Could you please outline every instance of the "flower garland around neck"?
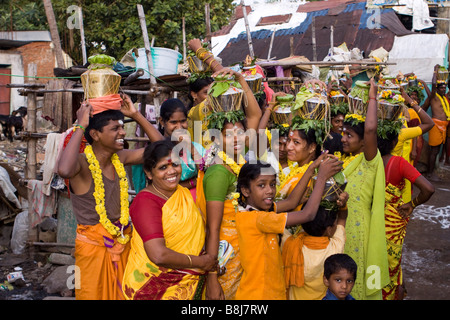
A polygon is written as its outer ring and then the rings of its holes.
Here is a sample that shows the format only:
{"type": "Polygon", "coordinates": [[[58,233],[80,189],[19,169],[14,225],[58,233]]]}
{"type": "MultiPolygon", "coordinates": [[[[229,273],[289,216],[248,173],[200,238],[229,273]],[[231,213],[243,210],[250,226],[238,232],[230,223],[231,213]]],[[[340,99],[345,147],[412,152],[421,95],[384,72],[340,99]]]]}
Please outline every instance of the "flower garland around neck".
{"type": "Polygon", "coordinates": [[[313,162],[314,161],[310,161],[310,162],[305,164],[302,166],[298,166],[294,168],[291,168],[291,169],[288,175],[285,177],[283,183],[280,178],[280,188],[282,187],[284,183],[288,181],[293,177],[301,173],[305,173],[308,168],[313,162]]]}
{"type": "Polygon", "coordinates": [[[223,162],[223,164],[225,164],[229,166],[236,176],[240,176],[239,175],[241,168],[245,162],[245,160],[242,155],[240,155],[239,162],[241,164],[238,164],[224,152],[223,151],[219,151],[218,156],[223,162]]]}
{"type": "MultiPolygon", "coordinates": [[[[281,185],[283,185],[286,180],[287,176],[284,174],[282,165],[280,164],[282,163],[278,163],[279,165],[279,171],[278,176],[280,184],[281,185]]],[[[288,160],[289,174],[294,168],[294,166],[295,162],[288,160]]]]}
{"type": "Polygon", "coordinates": [[[95,190],[93,194],[96,202],[96,211],[100,217],[99,221],[106,230],[113,236],[118,236],[117,241],[122,244],[126,244],[130,239],[129,235],[123,235],[123,228],[129,224],[129,212],[128,189],[128,182],[125,169],[116,152],[111,156],[111,161],[119,177],[120,191],[120,198],[121,212],[119,221],[121,225],[121,228],[115,225],[108,219],[105,204],[105,192],[101,167],[93,151],[92,146],[87,145],[83,153],[85,153],[94,182],[95,190]]]}
{"type": "Polygon", "coordinates": [[[356,157],[360,155],[360,153],[355,155],[349,154],[350,155],[342,154],[338,151],[333,154],[341,161],[343,161],[343,169],[345,169],[356,157]]]}

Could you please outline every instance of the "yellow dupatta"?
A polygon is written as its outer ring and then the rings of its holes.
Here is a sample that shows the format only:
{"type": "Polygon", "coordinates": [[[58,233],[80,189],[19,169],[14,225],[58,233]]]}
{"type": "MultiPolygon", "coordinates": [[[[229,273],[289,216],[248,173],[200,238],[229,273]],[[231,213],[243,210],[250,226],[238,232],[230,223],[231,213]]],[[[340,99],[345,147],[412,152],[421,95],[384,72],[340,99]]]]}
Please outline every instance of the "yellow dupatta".
{"type": "MultiPolygon", "coordinates": [[[[131,243],[131,248],[128,262],[123,279],[123,291],[127,299],[172,300],[190,300],[194,298],[199,282],[200,275],[205,272],[197,269],[170,269],[159,267],[148,258],[142,239],[134,228],[131,243]]],[[[205,227],[204,222],[189,190],[179,185],[176,191],[167,201],[162,208],[162,223],[166,247],[181,254],[199,255],[204,245],[205,237],[205,227]]]]}

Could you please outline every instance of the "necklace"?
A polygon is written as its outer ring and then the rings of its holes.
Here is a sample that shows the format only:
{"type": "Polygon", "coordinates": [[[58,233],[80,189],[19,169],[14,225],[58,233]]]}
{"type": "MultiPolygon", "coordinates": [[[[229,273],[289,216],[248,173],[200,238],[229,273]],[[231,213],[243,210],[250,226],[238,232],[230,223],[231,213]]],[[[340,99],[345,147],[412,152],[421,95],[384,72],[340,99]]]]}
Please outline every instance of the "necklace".
{"type": "Polygon", "coordinates": [[[152,182],[152,186],[155,190],[156,191],[164,198],[167,200],[170,198],[168,197],[162,193],[162,192],[158,190],[154,184],[152,182]]]}
{"type": "Polygon", "coordinates": [[[99,216],[99,221],[106,230],[113,236],[118,236],[117,241],[122,244],[126,244],[130,239],[129,235],[124,235],[123,232],[124,226],[129,225],[129,212],[128,189],[128,182],[125,169],[116,152],[111,156],[111,161],[119,177],[121,214],[119,220],[121,227],[114,225],[107,216],[105,204],[105,192],[101,167],[94,153],[91,145],[87,145],[84,151],[87,159],[94,183],[95,190],[93,194],[96,204],[95,209],[99,216]]]}
{"type": "Polygon", "coordinates": [[[218,156],[223,162],[223,164],[225,164],[229,166],[236,175],[237,176],[239,175],[241,168],[245,162],[245,159],[244,159],[241,154],[238,162],[242,164],[238,164],[224,152],[222,151],[221,150],[218,154],[218,156]]]}

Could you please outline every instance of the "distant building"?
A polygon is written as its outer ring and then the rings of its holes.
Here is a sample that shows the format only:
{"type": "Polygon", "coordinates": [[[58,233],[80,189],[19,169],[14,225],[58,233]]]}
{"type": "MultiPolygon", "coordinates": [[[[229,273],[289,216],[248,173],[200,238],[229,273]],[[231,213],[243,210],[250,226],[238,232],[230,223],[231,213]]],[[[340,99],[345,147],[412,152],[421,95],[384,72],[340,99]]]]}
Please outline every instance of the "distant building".
{"type": "MultiPolygon", "coordinates": [[[[10,112],[17,109],[21,106],[26,106],[26,97],[20,95],[17,89],[6,88],[7,84],[21,84],[29,82],[28,75],[28,65],[33,62],[37,64],[37,77],[54,77],[53,70],[57,65],[54,48],[49,31],[22,31],[4,32],[0,31],[0,114],[10,114],[10,112]]],[[[68,55],[64,54],[66,68],[73,65],[72,60],[68,55]]],[[[49,78],[41,78],[36,80],[41,83],[46,83],[49,78]]]]}

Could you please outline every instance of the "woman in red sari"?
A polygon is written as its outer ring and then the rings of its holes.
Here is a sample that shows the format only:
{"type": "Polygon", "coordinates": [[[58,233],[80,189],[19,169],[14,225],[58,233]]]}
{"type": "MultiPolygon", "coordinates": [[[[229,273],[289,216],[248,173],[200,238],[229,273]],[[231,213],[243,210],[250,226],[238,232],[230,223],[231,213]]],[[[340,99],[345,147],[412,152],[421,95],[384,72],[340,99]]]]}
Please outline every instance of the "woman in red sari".
{"type": "Polygon", "coordinates": [[[385,218],[386,238],[389,266],[390,283],[382,289],[383,300],[402,300],[406,294],[401,267],[402,249],[406,232],[406,228],[412,213],[415,207],[428,201],[433,194],[435,190],[432,184],[424,177],[407,161],[403,157],[390,155],[398,140],[398,131],[389,128],[393,128],[392,122],[385,121],[379,123],[378,138],[378,148],[380,151],[385,169],[385,193],[386,197],[385,208],[385,218]],[[402,200],[402,191],[405,186],[405,180],[409,180],[419,191],[419,194],[409,202],[405,203],[402,200]]]}

